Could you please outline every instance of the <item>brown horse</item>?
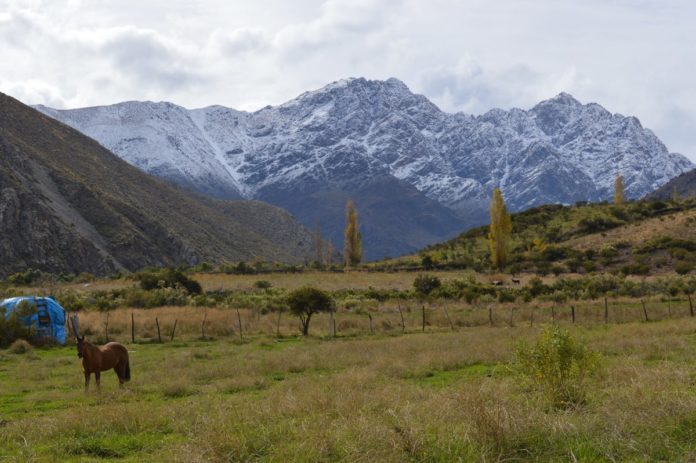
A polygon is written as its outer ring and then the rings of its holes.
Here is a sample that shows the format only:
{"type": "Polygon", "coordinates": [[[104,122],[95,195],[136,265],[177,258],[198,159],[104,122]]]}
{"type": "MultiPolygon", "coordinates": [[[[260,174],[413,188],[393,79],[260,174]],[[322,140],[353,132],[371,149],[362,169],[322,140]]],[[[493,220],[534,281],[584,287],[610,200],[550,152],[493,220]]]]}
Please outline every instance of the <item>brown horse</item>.
{"type": "Polygon", "coordinates": [[[127,348],[121,344],[116,342],[110,342],[101,347],[96,346],[86,341],[84,336],[76,336],[77,344],[78,357],[82,359],[85,378],[85,392],[89,391],[90,375],[94,372],[97,390],[100,391],[100,373],[113,368],[119,379],[119,386],[122,387],[125,382],[130,380],[130,368],[127,348]]]}

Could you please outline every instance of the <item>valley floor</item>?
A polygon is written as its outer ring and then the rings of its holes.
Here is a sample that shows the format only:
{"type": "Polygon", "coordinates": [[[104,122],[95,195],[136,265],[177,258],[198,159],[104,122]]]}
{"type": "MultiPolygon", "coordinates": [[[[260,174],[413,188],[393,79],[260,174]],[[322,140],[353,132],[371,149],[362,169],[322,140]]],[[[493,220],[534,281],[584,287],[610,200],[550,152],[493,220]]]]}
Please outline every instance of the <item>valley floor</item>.
{"type": "Polygon", "coordinates": [[[115,373],[102,375],[103,393],[82,393],[83,378],[74,347],[39,349],[22,355],[0,350],[0,461],[132,461],[278,461],[688,461],[696,459],[696,319],[685,317],[651,322],[561,324],[586,345],[601,354],[600,371],[586,382],[587,404],[571,410],[550,410],[536,393],[524,387],[509,365],[518,342],[534,340],[539,333],[539,325],[460,327],[454,332],[429,327],[428,332],[357,334],[336,339],[284,337],[256,334],[240,338],[222,335],[205,341],[186,329],[172,342],[130,344],[128,331],[117,335],[130,349],[133,379],[123,391],[118,389],[115,373]]]}

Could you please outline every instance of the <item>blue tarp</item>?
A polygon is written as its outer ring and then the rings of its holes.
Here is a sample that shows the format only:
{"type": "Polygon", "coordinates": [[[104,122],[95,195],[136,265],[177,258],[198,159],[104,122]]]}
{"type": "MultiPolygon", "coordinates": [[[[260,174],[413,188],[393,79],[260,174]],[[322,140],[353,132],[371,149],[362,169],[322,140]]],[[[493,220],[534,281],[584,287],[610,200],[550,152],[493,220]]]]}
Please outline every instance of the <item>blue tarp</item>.
{"type": "Polygon", "coordinates": [[[66,322],[66,315],[65,311],[53,298],[47,297],[28,297],[25,296],[6,299],[0,302],[0,308],[4,308],[5,317],[9,317],[17,308],[22,301],[26,301],[31,309],[31,315],[22,317],[22,321],[27,327],[31,326],[32,333],[44,337],[50,337],[54,339],[59,343],[64,345],[67,341],[66,322]]]}

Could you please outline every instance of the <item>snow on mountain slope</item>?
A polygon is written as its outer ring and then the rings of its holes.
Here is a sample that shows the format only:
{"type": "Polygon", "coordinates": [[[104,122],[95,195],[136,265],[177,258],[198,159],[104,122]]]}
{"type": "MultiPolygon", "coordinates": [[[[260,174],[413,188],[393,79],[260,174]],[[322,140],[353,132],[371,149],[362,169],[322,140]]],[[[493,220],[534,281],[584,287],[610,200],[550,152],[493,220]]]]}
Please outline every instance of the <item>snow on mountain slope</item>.
{"type": "MultiPolygon", "coordinates": [[[[372,81],[361,78],[340,80],[318,90],[305,93],[284,104],[249,113],[218,106],[189,110],[168,103],[130,102],[104,107],[58,111],[43,107],[37,108],[88,135],[131,163],[148,172],[218,196],[266,199],[299,214],[301,198],[337,188],[349,193],[376,179],[394,178],[398,181],[389,188],[412,187],[422,196],[443,206],[435,231],[429,224],[419,224],[428,230],[429,240],[483,220],[483,208],[494,187],[501,187],[513,211],[545,203],[570,203],[582,200],[596,201],[611,198],[615,175],[623,174],[628,197],[642,197],[694,165],[683,156],[671,153],[650,130],[643,128],[637,119],[610,113],[596,103],[583,105],[565,92],[526,111],[494,109],[480,116],[443,113],[424,96],[413,94],[400,80],[372,81]]],[[[340,242],[340,231],[329,231],[340,242]]],[[[309,223],[316,219],[299,217],[309,223]]],[[[409,243],[412,247],[427,243],[409,243]]]]}

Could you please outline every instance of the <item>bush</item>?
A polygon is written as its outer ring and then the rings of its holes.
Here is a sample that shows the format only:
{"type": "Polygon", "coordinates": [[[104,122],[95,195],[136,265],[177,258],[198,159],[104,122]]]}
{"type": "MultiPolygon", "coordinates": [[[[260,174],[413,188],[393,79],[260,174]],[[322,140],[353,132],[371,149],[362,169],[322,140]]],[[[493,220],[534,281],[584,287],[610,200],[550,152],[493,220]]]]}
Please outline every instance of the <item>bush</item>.
{"type": "Polygon", "coordinates": [[[680,275],[685,275],[689,273],[693,270],[694,266],[692,263],[688,262],[677,262],[675,266],[675,271],[680,275]]]}
{"type": "Polygon", "coordinates": [[[597,368],[597,356],[583,345],[572,339],[568,333],[555,326],[550,326],[543,331],[535,346],[520,345],[515,354],[515,365],[518,372],[525,377],[526,381],[539,391],[553,407],[566,408],[583,404],[587,398],[583,385],[585,378],[597,368]]]}
{"type": "Polygon", "coordinates": [[[23,339],[18,339],[12,343],[8,349],[11,353],[16,354],[25,354],[34,350],[30,343],[23,339]]]}
{"type": "Polygon", "coordinates": [[[427,275],[419,275],[415,279],[413,284],[414,288],[418,294],[422,295],[427,297],[433,291],[441,286],[441,282],[439,278],[435,276],[427,275]]]}
{"type": "Polygon", "coordinates": [[[259,280],[254,283],[254,287],[260,289],[268,289],[272,287],[272,283],[266,280],[259,280]]]}
{"type": "Polygon", "coordinates": [[[160,288],[184,288],[190,294],[201,294],[202,288],[198,282],[186,276],[182,271],[174,269],[164,269],[159,271],[144,271],[135,275],[135,279],[140,282],[141,288],[148,291],[160,288]]]}
{"type": "Polygon", "coordinates": [[[18,307],[7,316],[6,315],[4,307],[0,307],[0,346],[4,347],[8,346],[20,338],[25,338],[29,336],[29,328],[22,323],[22,318],[26,317],[31,315],[33,311],[32,307],[26,303],[21,303],[18,307]]]}

